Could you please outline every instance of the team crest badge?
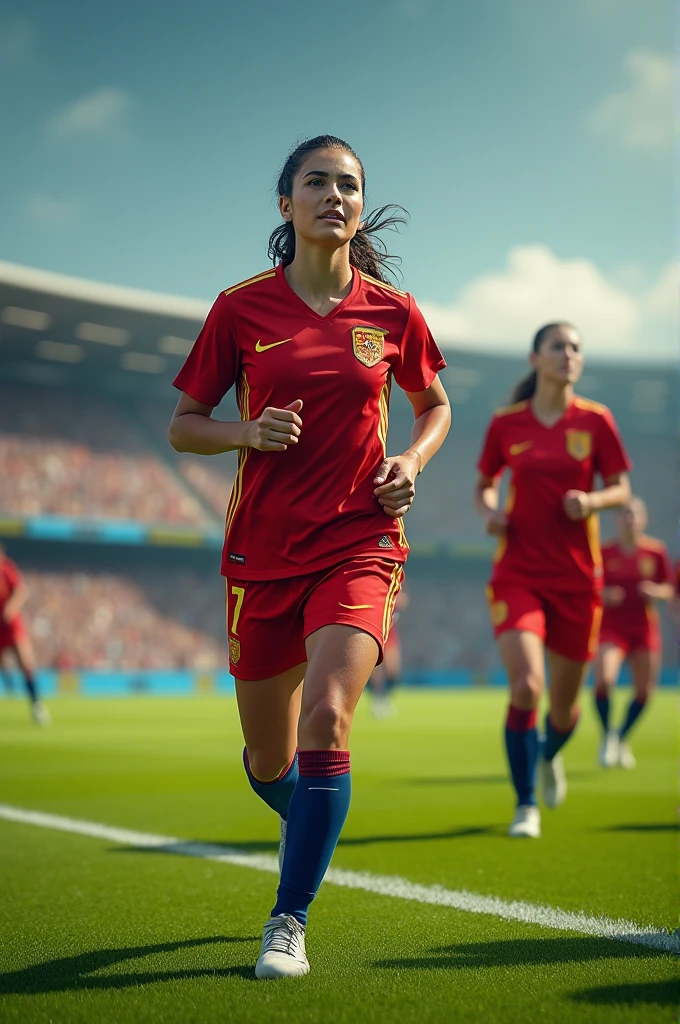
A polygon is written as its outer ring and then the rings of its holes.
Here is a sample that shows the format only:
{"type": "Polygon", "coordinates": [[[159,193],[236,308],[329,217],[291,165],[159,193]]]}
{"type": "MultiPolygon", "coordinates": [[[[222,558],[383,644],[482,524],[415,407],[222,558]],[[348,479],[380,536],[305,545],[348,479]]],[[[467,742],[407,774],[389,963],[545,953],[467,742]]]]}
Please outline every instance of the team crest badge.
{"type": "Polygon", "coordinates": [[[352,329],[352,336],[353,352],[356,358],[366,367],[371,368],[381,361],[383,357],[384,339],[388,332],[371,327],[357,326],[352,329]]]}
{"type": "Polygon", "coordinates": [[[592,434],[586,431],[566,430],[566,445],[568,453],[574,458],[579,461],[583,461],[591,455],[592,447],[592,434]]]}
{"type": "Polygon", "coordinates": [[[228,638],[230,660],[233,665],[237,665],[240,659],[241,651],[240,641],[232,637],[228,638]]]}
{"type": "Polygon", "coordinates": [[[641,576],[646,579],[650,579],[654,576],[656,567],[654,558],[649,555],[642,555],[638,561],[638,567],[641,576]]]}
{"type": "Polygon", "coordinates": [[[495,601],[490,606],[490,618],[493,627],[498,627],[504,623],[508,616],[508,604],[504,601],[495,601]]]}

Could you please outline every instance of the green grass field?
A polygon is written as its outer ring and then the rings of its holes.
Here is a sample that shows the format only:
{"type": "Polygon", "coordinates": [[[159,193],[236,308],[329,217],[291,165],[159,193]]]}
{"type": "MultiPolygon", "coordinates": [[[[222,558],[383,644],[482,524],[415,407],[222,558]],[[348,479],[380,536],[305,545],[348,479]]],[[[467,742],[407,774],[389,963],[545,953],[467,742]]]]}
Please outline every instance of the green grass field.
{"type": "MultiPolygon", "coordinates": [[[[313,972],[305,980],[257,983],[253,973],[263,922],[272,904],[276,878],[248,868],[130,848],[108,841],[0,820],[0,1022],[134,1022],[353,1022],[654,1022],[673,1019],[678,999],[678,960],[667,953],[621,942],[326,885],[312,908],[307,945],[313,972]]],[[[544,837],[539,841],[510,841],[503,835],[513,808],[499,739],[506,698],[502,692],[400,693],[397,718],[375,722],[362,701],[352,737],[354,802],[333,865],[496,896],[674,929],[678,894],[675,827],[675,694],[660,694],[633,738],[638,770],[602,772],[596,765],[597,734],[587,699],[579,731],[566,756],[571,792],[564,808],[543,814],[544,837]]],[[[191,699],[58,700],[51,704],[55,723],[44,731],[31,726],[22,700],[0,700],[0,803],[147,832],[238,846],[247,851],[276,852],[278,819],[249,791],[240,764],[240,737],[234,700],[208,697],[191,699]]]]}

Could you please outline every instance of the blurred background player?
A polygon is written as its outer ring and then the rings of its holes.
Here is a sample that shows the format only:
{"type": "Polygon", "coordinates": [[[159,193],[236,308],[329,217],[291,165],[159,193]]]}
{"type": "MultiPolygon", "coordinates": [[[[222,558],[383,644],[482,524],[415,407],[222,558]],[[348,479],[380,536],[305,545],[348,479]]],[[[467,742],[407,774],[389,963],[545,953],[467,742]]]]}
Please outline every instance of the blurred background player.
{"type": "Polygon", "coordinates": [[[488,592],[491,621],[511,690],[505,733],[506,750],[518,806],[509,830],[510,837],[540,837],[540,817],[534,790],[537,765],[545,806],[555,808],[566,798],[566,779],[560,751],[572,734],[578,721],[577,700],[588,660],[595,654],[601,614],[600,588],[602,575],[597,511],[625,504],[631,496],[626,472],[630,466],[611,413],[605,406],[575,396],[573,387],[582,374],[583,356],[578,332],[570,323],[545,324],[535,335],[530,355],[531,373],[514,388],[512,405],[496,412],[489,426],[479,462],[475,504],[490,534],[500,537],[488,592]],[[540,746],[536,727],[537,709],[544,686],[546,652],[549,671],[550,708],[545,721],[545,737],[540,746]],[[512,472],[505,512],[498,509],[500,478],[506,467],[512,472]],[[596,473],[604,479],[604,489],[593,490],[596,473]]]}
{"type": "Polygon", "coordinates": [[[369,680],[367,687],[371,701],[371,712],[375,718],[384,718],[392,716],[396,711],[396,707],[392,697],[393,692],[400,680],[402,664],[401,639],[397,623],[403,610],[407,607],[409,598],[403,586],[396,601],[391,628],[386,642],[384,646],[382,663],[376,666],[369,680]]]}
{"type": "Polygon", "coordinates": [[[170,427],[170,441],[177,450],[209,455],[239,449],[239,466],[229,506],[222,572],[227,578],[229,650],[245,744],[244,765],[252,790],[286,821],[280,882],[255,969],[257,978],[303,976],[310,970],[304,946],[307,914],[329,864],[348,811],[351,793],[349,738],[356,704],[382,652],[408,551],[402,520],[414,500],[416,476],[441,446],[450,425],[449,403],[437,372],[446,365],[412,297],[383,281],[383,260],[372,244],[370,231],[394,222],[377,213],[362,221],[365,187],[364,167],[348,143],[329,135],[302,142],[288,157],[278,181],[279,209],[283,222],[270,237],[269,252],[277,266],[220,294],[175,384],[183,392],[170,427]],[[407,393],[414,415],[410,447],[399,456],[385,456],[391,377],[407,393]],[[213,409],[236,383],[242,422],[225,423],[212,419],[213,409]]]}
{"type": "Polygon", "coordinates": [[[675,595],[674,577],[666,546],[659,540],[646,536],[647,514],[645,503],[638,497],[632,497],[617,517],[618,539],[605,544],[602,549],[604,580],[602,595],[604,610],[598,653],[594,665],[594,694],[596,707],[604,733],[599,755],[600,764],[604,767],[620,766],[632,770],[636,763],[626,738],[645,707],[658,680],[661,664],[662,640],[656,601],[672,601],[675,595]],[[627,660],[630,667],[634,692],[619,730],[610,729],[610,712],[611,696],[623,664],[627,660]]]}
{"type": "Polygon", "coordinates": [[[23,678],[27,694],[29,698],[33,720],[40,725],[47,725],[50,721],[49,713],[43,704],[39,699],[35,674],[35,661],[31,642],[20,611],[28,599],[28,589],[16,565],[6,554],[0,543],[0,662],[6,687],[9,676],[8,654],[12,655],[23,678]]]}

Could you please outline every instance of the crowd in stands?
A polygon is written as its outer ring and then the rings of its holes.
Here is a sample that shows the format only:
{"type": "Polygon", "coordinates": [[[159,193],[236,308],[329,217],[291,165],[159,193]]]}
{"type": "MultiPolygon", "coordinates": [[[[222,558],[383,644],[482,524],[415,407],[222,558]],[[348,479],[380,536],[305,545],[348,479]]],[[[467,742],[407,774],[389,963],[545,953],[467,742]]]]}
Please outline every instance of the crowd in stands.
{"type": "Polygon", "coordinates": [[[0,388],[0,509],[4,513],[31,515],[56,514],[70,516],[99,517],[193,525],[210,522],[210,517],[197,498],[149,443],[126,410],[110,398],[7,386],[0,388]]]}
{"type": "Polygon", "coordinates": [[[25,572],[30,594],[24,614],[36,651],[38,662],[43,667],[135,670],[176,668],[209,669],[228,664],[225,649],[225,600],[224,581],[217,575],[209,577],[169,570],[131,570],[124,573],[94,572],[25,572]]]}

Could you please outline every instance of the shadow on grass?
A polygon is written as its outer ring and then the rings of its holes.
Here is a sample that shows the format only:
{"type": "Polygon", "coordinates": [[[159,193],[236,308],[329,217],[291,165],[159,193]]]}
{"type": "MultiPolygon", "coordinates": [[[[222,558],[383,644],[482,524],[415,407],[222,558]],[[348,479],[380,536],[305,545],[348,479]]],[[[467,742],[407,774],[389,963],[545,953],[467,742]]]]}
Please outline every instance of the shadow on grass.
{"type": "Polygon", "coordinates": [[[676,822],[654,822],[650,823],[625,823],[609,826],[603,829],[603,831],[641,832],[643,833],[654,832],[673,832],[680,831],[680,823],[676,822]]]}
{"type": "Polygon", "coordinates": [[[680,983],[676,980],[657,982],[637,983],[598,987],[573,993],[570,998],[576,1002],[600,1005],[609,1005],[624,1004],[628,1006],[644,1005],[673,1006],[677,1007],[680,1002],[680,983]]]}
{"type": "MultiPolygon", "coordinates": [[[[166,844],[153,847],[129,846],[115,847],[109,852],[118,853],[144,853],[151,854],[166,853],[204,858],[225,854],[262,853],[277,853],[280,844],[275,841],[237,841],[233,843],[216,841],[205,842],[194,840],[166,844]]],[[[497,834],[501,826],[480,826],[425,833],[412,833],[364,836],[341,838],[338,843],[338,847],[348,847],[387,843],[431,841],[463,838],[471,836],[497,834]]]]}
{"type": "Polygon", "coordinates": [[[25,995],[74,991],[119,989],[154,983],[205,977],[221,978],[239,976],[247,980],[255,980],[253,965],[218,968],[189,968],[181,970],[136,972],[95,976],[94,972],[106,969],[123,962],[155,954],[168,953],[214,944],[250,942],[260,942],[259,937],[239,937],[215,936],[143,946],[97,950],[70,957],[59,958],[17,970],[0,973],[0,995],[25,995]]]}
{"type": "Polygon", "coordinates": [[[531,966],[587,962],[602,959],[638,959],[643,958],[668,959],[668,954],[640,946],[596,937],[576,936],[561,938],[522,939],[466,944],[457,944],[431,948],[430,955],[401,958],[391,958],[373,962],[373,966],[386,969],[460,969],[531,966]]]}

